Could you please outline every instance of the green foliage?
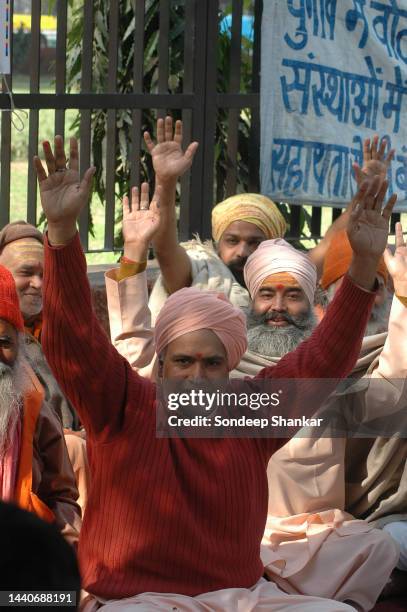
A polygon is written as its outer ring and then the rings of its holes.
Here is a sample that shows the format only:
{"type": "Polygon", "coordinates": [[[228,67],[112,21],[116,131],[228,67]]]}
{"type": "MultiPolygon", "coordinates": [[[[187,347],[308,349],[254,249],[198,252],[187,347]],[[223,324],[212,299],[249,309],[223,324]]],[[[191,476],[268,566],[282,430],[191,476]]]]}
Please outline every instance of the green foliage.
{"type": "MultiPolygon", "coordinates": [[[[119,46],[116,91],[120,93],[131,93],[134,89],[133,78],[135,35],[137,28],[134,0],[118,0],[120,15],[119,26],[119,46]]],[[[130,170],[129,163],[132,143],[137,147],[141,146],[141,134],[134,134],[131,109],[124,109],[116,112],[115,185],[116,196],[119,200],[130,188],[130,170]]],[[[104,0],[93,0],[95,27],[94,31],[92,65],[93,73],[92,90],[96,93],[107,92],[109,33],[109,3],[104,0]]],[[[183,89],[185,0],[171,0],[170,11],[169,74],[168,93],[181,93],[183,89]]],[[[143,91],[147,93],[158,92],[158,62],[159,0],[146,0],[144,31],[144,62],[143,91]]],[[[70,0],[70,26],[68,30],[67,63],[67,83],[70,91],[80,91],[82,61],[83,3],[78,0],[70,0]]],[[[215,141],[215,182],[213,194],[214,200],[221,201],[225,196],[227,170],[231,163],[227,154],[229,112],[220,108],[217,119],[215,141]]],[[[101,202],[104,202],[106,189],[105,174],[107,112],[103,110],[91,111],[93,164],[98,168],[95,180],[96,190],[101,202]]],[[[238,119],[237,192],[247,191],[249,183],[249,140],[251,121],[251,110],[243,109],[238,119]]],[[[219,33],[217,49],[217,92],[229,92],[231,36],[223,30],[219,33]]],[[[252,41],[242,38],[242,47],[240,92],[251,92],[252,70],[252,41]]],[[[142,112],[141,132],[155,133],[156,114],[154,110],[146,110],[142,112]]],[[[141,159],[141,179],[153,181],[153,175],[150,157],[143,148],[141,159]]],[[[253,13],[254,0],[245,0],[244,7],[245,13],[253,13]]],[[[79,132],[80,118],[79,113],[71,129],[79,132]]],[[[219,23],[231,10],[231,4],[219,16],[219,23]]],[[[288,207],[283,205],[281,210],[289,217],[288,207]]],[[[180,118],[180,112],[172,111],[174,119],[180,118]]],[[[118,247],[121,243],[120,235],[116,242],[118,247]]],[[[119,205],[118,220],[121,213],[119,205]]]]}
{"type": "Polygon", "coordinates": [[[21,25],[17,32],[14,32],[13,37],[13,72],[21,72],[26,66],[30,50],[30,34],[24,31],[24,29],[21,25]]]}

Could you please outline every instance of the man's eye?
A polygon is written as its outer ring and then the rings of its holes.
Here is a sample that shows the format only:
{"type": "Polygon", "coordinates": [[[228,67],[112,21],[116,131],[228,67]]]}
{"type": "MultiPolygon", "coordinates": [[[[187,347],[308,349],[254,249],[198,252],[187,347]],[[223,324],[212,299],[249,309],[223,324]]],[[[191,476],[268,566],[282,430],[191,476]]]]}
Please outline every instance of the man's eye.
{"type": "Polygon", "coordinates": [[[10,340],[3,339],[0,339],[0,346],[3,348],[9,348],[13,345],[12,344],[10,340]]]}
{"type": "Polygon", "coordinates": [[[234,245],[238,243],[238,241],[234,239],[227,239],[227,244],[232,245],[234,245]]]}
{"type": "Polygon", "coordinates": [[[189,362],[191,361],[187,358],[178,358],[174,361],[176,361],[176,363],[183,365],[191,363],[189,362]]]}
{"type": "Polygon", "coordinates": [[[211,367],[217,367],[221,365],[221,361],[217,360],[208,360],[208,366],[211,367]]]}

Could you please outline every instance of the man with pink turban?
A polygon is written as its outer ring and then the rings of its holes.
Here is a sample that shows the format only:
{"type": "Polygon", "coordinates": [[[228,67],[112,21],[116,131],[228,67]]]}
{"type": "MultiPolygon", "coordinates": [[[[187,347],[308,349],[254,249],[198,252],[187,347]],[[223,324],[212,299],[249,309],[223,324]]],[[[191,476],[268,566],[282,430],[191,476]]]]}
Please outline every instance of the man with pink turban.
{"type": "MultiPolygon", "coordinates": [[[[55,157],[48,143],[44,148],[49,175],[45,171],[39,159],[35,158],[43,209],[49,223],[45,242],[44,315],[43,345],[50,364],[68,398],[74,403],[87,430],[92,472],[92,484],[79,545],[79,554],[84,588],[92,595],[85,610],[126,610],[138,604],[141,610],[179,608],[190,611],[217,610],[296,609],[328,612],[353,609],[348,604],[287,594],[262,578],[263,568],[259,552],[267,511],[266,463],[282,442],[276,439],[197,439],[156,437],[155,384],[139,376],[116,350],[101,329],[92,308],[85,261],[75,223],[88,198],[94,169],[89,169],[79,183],[77,143],[72,138],[68,169],[61,137],[55,137],[55,157]]],[[[381,207],[388,184],[374,181],[363,186],[356,199],[350,234],[355,254],[349,274],[316,333],[274,367],[263,369],[258,378],[342,378],[348,374],[358,353],[364,329],[374,297],[374,269],[387,241],[389,218],[395,199],[391,199],[382,214],[381,207]],[[351,313],[347,306],[350,301],[354,306],[351,313]]],[[[190,381],[226,378],[246,348],[244,319],[236,308],[216,295],[202,296],[204,307],[194,290],[175,295],[157,321],[156,340],[161,362],[161,377],[190,381]]],[[[148,206],[148,186],[142,187],[140,205],[128,212],[131,230],[139,241],[124,256],[138,263],[160,221],[156,198],[148,206]]]]}

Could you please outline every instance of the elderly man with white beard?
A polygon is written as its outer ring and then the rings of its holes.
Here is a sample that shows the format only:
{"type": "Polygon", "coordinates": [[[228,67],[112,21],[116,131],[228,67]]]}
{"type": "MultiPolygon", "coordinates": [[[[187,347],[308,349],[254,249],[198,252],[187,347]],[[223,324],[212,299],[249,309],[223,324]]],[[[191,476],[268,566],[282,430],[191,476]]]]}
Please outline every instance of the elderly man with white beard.
{"type": "Polygon", "coordinates": [[[25,357],[24,324],[21,314],[15,285],[12,275],[6,268],[0,265],[0,500],[13,502],[22,508],[32,512],[44,520],[55,523],[67,540],[73,544],[77,543],[81,523],[80,510],[76,502],[78,494],[72,469],[67,452],[61,425],[57,416],[44,399],[43,389],[25,357]]]}

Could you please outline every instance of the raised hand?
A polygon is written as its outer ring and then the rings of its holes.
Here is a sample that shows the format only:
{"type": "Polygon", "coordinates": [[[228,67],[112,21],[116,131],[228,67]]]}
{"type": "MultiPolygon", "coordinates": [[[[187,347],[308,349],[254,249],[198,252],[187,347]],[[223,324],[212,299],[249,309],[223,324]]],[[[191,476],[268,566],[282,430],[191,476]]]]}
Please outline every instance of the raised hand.
{"type": "Polygon", "coordinates": [[[407,247],[403,235],[402,224],[398,222],[396,225],[396,248],[394,254],[394,256],[389,249],[386,249],[384,253],[385,262],[389,272],[392,276],[395,292],[398,296],[407,297],[407,247]]]}
{"type": "Polygon", "coordinates": [[[131,206],[128,196],[123,197],[123,235],[125,243],[138,243],[149,244],[158,228],[160,220],[159,209],[159,197],[162,188],[158,185],[150,204],[149,197],[149,184],[146,182],[141,185],[141,192],[139,198],[139,191],[137,187],[133,187],[131,191],[131,206]]]}
{"type": "Polygon", "coordinates": [[[62,136],[56,136],[54,143],[54,154],[49,141],[44,141],[43,148],[48,176],[39,157],[35,156],[34,163],[39,184],[41,203],[48,222],[48,232],[51,242],[63,244],[71,239],[76,232],[76,223],[81,211],[89,200],[93,175],[95,171],[94,167],[88,169],[81,182],[79,175],[78,144],[75,138],[70,138],[70,151],[68,167],[65,154],[62,136]]]}
{"type": "Polygon", "coordinates": [[[198,147],[198,142],[192,142],[184,152],[182,148],[182,121],[177,121],[175,125],[175,133],[173,129],[173,119],[168,116],[164,119],[158,119],[157,124],[157,143],[154,144],[148,131],[144,133],[144,139],[149,152],[150,152],[157,181],[162,184],[176,182],[178,178],[184,174],[191,166],[195,153],[198,147]]]}
{"type": "Polygon", "coordinates": [[[397,199],[397,195],[393,194],[388,201],[383,210],[382,209],[383,202],[388,188],[388,183],[385,179],[383,182],[378,176],[371,180],[367,180],[361,186],[352,203],[349,221],[347,231],[349,240],[353,250],[354,254],[365,260],[379,260],[387,244],[389,229],[389,222],[393,208],[397,199]]]}
{"type": "Polygon", "coordinates": [[[386,157],[385,154],[387,141],[383,138],[379,146],[379,137],[376,133],[372,139],[368,138],[364,139],[363,148],[363,165],[361,169],[357,163],[353,164],[356,180],[359,187],[360,187],[364,180],[378,176],[383,180],[385,180],[387,175],[388,169],[395,155],[395,150],[391,149],[386,157]]]}

